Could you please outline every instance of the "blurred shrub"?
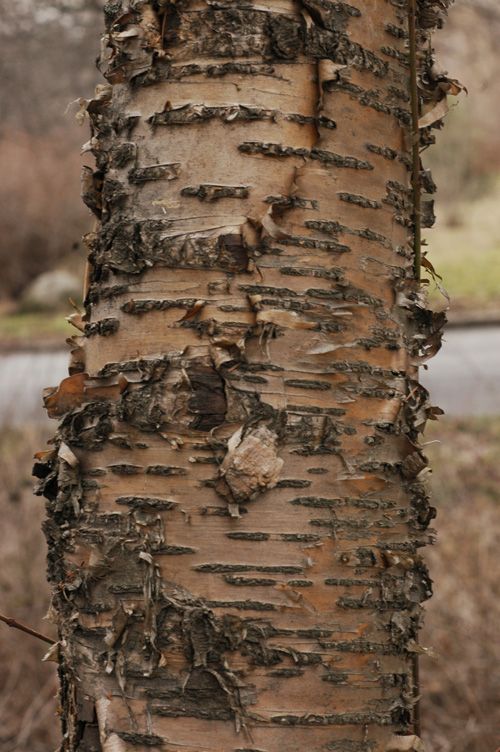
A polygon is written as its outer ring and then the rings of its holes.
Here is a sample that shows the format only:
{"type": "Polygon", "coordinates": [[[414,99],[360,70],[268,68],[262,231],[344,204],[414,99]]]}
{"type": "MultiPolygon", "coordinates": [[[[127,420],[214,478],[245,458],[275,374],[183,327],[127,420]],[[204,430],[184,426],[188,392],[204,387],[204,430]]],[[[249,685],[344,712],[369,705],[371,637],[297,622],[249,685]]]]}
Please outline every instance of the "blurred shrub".
{"type": "MultiPolygon", "coordinates": [[[[0,435],[0,514],[2,519],[0,557],[0,611],[36,629],[50,637],[55,638],[55,627],[42,619],[49,606],[49,592],[45,577],[45,545],[40,527],[44,512],[43,502],[31,494],[31,473],[32,455],[35,449],[43,448],[44,438],[42,431],[34,428],[12,429],[2,427],[0,435]]],[[[0,752],[47,752],[55,748],[59,733],[59,721],[56,716],[57,700],[56,665],[52,662],[42,664],[41,660],[49,645],[0,623],[0,752]]]]}
{"type": "Polygon", "coordinates": [[[18,130],[5,131],[0,138],[0,161],[3,166],[3,174],[0,183],[0,221],[3,229],[0,239],[0,296],[16,297],[28,283],[43,271],[52,267],[77,249],[82,234],[88,230],[91,222],[88,210],[81,204],[79,180],[81,161],[73,132],[69,129],[60,129],[45,136],[32,134],[18,130]]]}
{"type": "Polygon", "coordinates": [[[499,153],[493,154],[486,147],[488,136],[477,114],[475,98],[469,98],[463,93],[459,102],[451,100],[451,108],[444,122],[443,130],[436,134],[437,144],[424,153],[424,163],[431,171],[437,186],[439,201],[446,203],[449,207],[454,204],[458,207],[457,222],[463,209],[463,204],[479,200],[489,194],[497,182],[500,169],[500,143],[496,145],[499,153]]]}
{"type": "Polygon", "coordinates": [[[79,181],[81,162],[80,145],[88,139],[88,127],[79,129],[71,116],[64,117],[68,104],[79,96],[90,97],[100,76],[92,63],[98,53],[100,33],[103,26],[103,0],[24,0],[18,4],[1,1],[0,45],[3,51],[0,57],[0,158],[3,168],[0,186],[0,220],[2,227],[0,238],[0,298],[14,297],[35,277],[67,257],[91,223],[90,214],[81,203],[79,181]]]}
{"type": "Polygon", "coordinates": [[[500,418],[484,419],[455,420],[445,419],[427,430],[427,438],[441,441],[425,447],[433,469],[433,493],[438,512],[437,522],[438,538],[436,546],[426,549],[426,556],[435,585],[435,595],[427,604],[426,625],[420,642],[435,651],[436,659],[423,658],[421,664],[422,717],[428,752],[494,752],[500,744],[500,642],[498,638],[498,625],[500,621],[500,581],[498,575],[498,551],[500,544],[500,467],[498,461],[500,445],[500,418]]]}
{"type": "Polygon", "coordinates": [[[446,70],[452,78],[457,78],[468,89],[468,95],[462,94],[457,101],[453,96],[449,98],[450,111],[444,122],[443,131],[437,134],[437,145],[426,152],[424,156],[425,165],[431,168],[438,187],[438,198],[449,203],[459,201],[468,202],[483,197],[500,171],[500,130],[498,126],[500,115],[500,79],[498,75],[498,38],[500,31],[500,3],[496,0],[455,0],[444,28],[435,35],[434,44],[437,54],[437,68],[446,70]]]}

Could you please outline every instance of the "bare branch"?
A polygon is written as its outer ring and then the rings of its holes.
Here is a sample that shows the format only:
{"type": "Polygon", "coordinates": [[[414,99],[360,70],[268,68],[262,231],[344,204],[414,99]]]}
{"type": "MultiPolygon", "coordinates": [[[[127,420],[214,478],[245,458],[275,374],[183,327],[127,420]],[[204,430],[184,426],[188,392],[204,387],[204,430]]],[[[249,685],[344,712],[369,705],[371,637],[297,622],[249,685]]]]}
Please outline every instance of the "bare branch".
{"type": "Polygon", "coordinates": [[[16,620],[12,618],[0,614],[0,621],[4,622],[8,627],[15,628],[39,639],[47,643],[52,645],[55,641],[50,638],[31,628],[27,626],[22,624],[16,620]]]}

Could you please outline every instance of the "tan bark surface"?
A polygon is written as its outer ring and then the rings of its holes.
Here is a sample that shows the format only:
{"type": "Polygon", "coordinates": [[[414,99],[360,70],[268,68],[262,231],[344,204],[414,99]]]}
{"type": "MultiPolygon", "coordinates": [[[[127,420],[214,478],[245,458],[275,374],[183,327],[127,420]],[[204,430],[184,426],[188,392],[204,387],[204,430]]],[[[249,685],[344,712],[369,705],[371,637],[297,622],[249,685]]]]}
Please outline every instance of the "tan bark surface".
{"type": "MultiPolygon", "coordinates": [[[[151,748],[180,752],[369,752],[421,748],[414,734],[414,669],[420,602],[430,595],[430,581],[417,549],[430,539],[425,530],[433,514],[421,476],[426,464],[417,436],[434,410],[415,378],[416,366],[436,348],[443,317],[427,312],[413,269],[414,193],[416,182],[432,187],[426,174],[413,177],[407,3],[382,0],[304,0],[107,2],[102,69],[109,81],[86,106],[92,125],[91,149],[98,167],[84,171],[84,198],[100,221],[88,239],[90,261],[84,336],[73,341],[70,377],[45,397],[49,412],[61,420],[54,451],[40,455],[36,470],[48,500],[49,563],[60,633],[64,750],[118,752],[151,748]]],[[[432,59],[421,54],[420,106],[431,112],[446,87],[429,73],[432,59]]],[[[419,3],[419,26],[434,26],[434,3],[419,3]]]]}

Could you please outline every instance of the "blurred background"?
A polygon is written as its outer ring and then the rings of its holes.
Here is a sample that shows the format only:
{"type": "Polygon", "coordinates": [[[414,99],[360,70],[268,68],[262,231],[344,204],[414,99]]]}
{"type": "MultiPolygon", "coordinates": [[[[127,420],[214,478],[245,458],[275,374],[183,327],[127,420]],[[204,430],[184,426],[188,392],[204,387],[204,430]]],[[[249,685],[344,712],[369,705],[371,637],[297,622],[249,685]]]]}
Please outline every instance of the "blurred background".
{"type": "MultiPolygon", "coordinates": [[[[425,440],[433,471],[431,479],[437,511],[438,543],[426,553],[437,592],[428,605],[422,645],[429,648],[421,663],[423,729],[427,752],[494,752],[500,744],[500,642],[496,633],[500,617],[500,580],[495,556],[500,545],[500,163],[500,3],[496,0],[456,0],[447,24],[435,37],[439,65],[464,84],[469,94],[453,102],[437,144],[424,155],[438,185],[435,228],[427,232],[428,254],[451,298],[450,321],[443,348],[423,376],[434,402],[445,408],[448,415],[429,427],[425,440]]],[[[0,0],[0,111],[0,157],[2,168],[0,191],[0,465],[0,611],[54,637],[52,625],[43,619],[49,604],[45,575],[45,545],[41,530],[43,502],[31,494],[32,453],[43,446],[53,430],[41,411],[41,387],[56,384],[65,374],[64,338],[74,333],[64,317],[72,312],[68,298],[79,304],[85,255],[79,238],[92,227],[92,218],[80,199],[81,146],[88,138],[88,126],[78,124],[79,97],[90,98],[100,78],[92,62],[98,55],[102,0],[0,0]]],[[[48,752],[56,747],[59,733],[54,662],[41,663],[45,645],[0,623],[0,752],[48,752]]]]}

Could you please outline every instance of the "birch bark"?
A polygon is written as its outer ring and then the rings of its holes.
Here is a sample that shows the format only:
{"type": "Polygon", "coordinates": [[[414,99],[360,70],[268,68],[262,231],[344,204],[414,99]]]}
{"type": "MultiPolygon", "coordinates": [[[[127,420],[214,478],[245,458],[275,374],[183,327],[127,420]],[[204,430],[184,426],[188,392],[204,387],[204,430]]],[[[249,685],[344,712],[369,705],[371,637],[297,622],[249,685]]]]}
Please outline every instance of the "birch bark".
{"type": "MultiPolygon", "coordinates": [[[[415,190],[433,190],[426,172],[412,173],[412,121],[407,2],[395,0],[247,0],[112,1],[105,5],[106,31],[100,65],[108,81],[85,106],[93,128],[88,147],[97,165],[84,171],[84,199],[98,218],[97,229],[86,238],[90,253],[83,336],[73,338],[70,376],[44,398],[50,414],[61,419],[53,450],[39,455],[35,470],[48,505],[49,570],[60,633],[60,675],[65,752],[123,752],[153,748],[184,752],[372,752],[420,748],[415,732],[414,669],[421,604],[431,593],[431,583],[418,549],[430,540],[426,529],[433,513],[422,477],[427,463],[417,441],[426,419],[436,414],[416,376],[416,366],[436,350],[444,317],[428,311],[414,270],[415,190]]],[[[418,105],[430,112],[447,87],[433,71],[426,40],[442,3],[420,2],[417,7],[418,105]]],[[[422,221],[432,213],[423,195],[422,221]]],[[[430,141],[430,127],[421,131],[421,144],[430,141]]]]}

